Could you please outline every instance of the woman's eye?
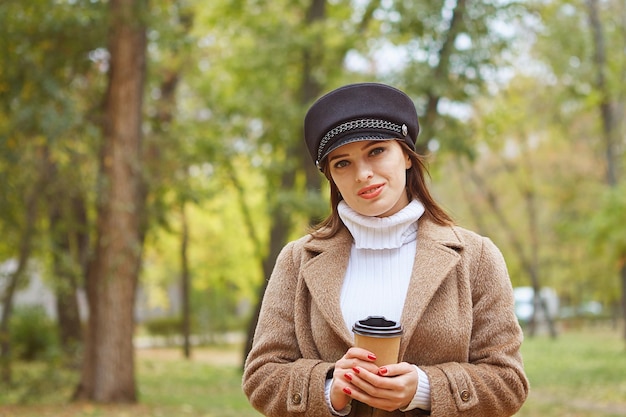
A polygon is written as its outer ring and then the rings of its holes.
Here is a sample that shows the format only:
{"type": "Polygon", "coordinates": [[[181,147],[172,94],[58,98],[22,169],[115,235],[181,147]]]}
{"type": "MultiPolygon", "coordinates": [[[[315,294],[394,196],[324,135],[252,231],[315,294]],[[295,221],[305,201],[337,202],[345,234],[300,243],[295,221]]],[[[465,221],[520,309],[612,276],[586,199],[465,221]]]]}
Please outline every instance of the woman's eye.
{"type": "Polygon", "coordinates": [[[370,155],[377,155],[383,153],[385,151],[384,147],[379,147],[375,148],[370,151],[370,155]]]}
{"type": "Polygon", "coordinates": [[[334,165],[335,168],[342,168],[348,165],[349,163],[349,162],[345,160],[341,160],[337,162],[334,165]]]}

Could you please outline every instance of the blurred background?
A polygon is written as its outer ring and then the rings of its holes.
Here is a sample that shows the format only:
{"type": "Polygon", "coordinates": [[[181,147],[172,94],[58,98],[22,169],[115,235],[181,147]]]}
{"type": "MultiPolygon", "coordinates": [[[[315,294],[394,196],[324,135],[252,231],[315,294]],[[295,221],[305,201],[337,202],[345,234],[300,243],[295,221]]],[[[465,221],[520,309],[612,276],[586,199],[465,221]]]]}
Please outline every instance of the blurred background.
{"type": "MultiPolygon", "coordinates": [[[[626,341],[626,127],[626,5],[623,0],[270,0],[1,0],[0,15],[0,404],[20,404],[41,396],[32,383],[70,372],[58,383],[67,388],[59,398],[111,403],[134,403],[139,399],[136,349],[176,347],[186,359],[206,346],[227,346],[235,370],[245,354],[264,287],[280,248],[329,214],[326,181],[311,163],[303,142],[302,121],[307,108],[322,94],[347,82],[378,81],[394,85],[413,97],[420,119],[419,152],[428,156],[433,191],[459,224],[492,238],[505,255],[516,296],[516,312],[528,338],[558,339],[591,326],[622,350],[626,341]],[[36,373],[25,364],[43,360],[47,364],[36,373]]],[[[624,376],[610,383],[616,398],[626,398],[624,376]]],[[[609,415],[625,416],[623,402],[609,415]]],[[[623,353],[613,363],[626,367],[623,353]]]]}

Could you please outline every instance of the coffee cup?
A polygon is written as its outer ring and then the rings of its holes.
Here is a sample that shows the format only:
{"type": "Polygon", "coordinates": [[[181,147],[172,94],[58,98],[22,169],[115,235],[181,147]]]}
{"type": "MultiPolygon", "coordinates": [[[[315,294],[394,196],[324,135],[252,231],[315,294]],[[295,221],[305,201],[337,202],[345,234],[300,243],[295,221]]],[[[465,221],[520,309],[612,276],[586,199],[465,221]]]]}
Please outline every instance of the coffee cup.
{"type": "Polygon", "coordinates": [[[353,326],[353,330],[355,341],[355,346],[368,350],[376,355],[376,365],[380,366],[397,363],[399,352],[400,342],[403,331],[402,326],[394,321],[388,320],[383,316],[368,316],[366,319],[357,321],[353,326]]]}

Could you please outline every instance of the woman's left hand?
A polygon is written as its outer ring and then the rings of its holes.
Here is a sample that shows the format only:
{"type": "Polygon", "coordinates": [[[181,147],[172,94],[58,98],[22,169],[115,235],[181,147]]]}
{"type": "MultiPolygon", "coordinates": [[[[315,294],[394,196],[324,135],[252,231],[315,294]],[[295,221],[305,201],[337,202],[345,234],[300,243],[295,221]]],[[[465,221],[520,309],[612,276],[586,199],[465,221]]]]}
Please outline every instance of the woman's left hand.
{"type": "Polygon", "coordinates": [[[350,397],[356,400],[369,405],[373,407],[387,411],[392,411],[408,406],[414,397],[418,386],[418,373],[414,366],[405,362],[397,364],[387,365],[378,368],[378,373],[373,373],[364,368],[358,367],[353,368],[353,371],[346,375],[347,382],[349,382],[350,397]]]}

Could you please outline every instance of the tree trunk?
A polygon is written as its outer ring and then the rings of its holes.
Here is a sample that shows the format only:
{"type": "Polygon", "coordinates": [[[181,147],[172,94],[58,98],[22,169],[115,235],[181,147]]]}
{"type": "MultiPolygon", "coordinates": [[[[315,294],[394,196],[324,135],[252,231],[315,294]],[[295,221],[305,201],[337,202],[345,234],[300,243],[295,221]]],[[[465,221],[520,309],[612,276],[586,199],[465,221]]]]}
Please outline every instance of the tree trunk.
{"type": "MultiPolygon", "coordinates": [[[[244,347],[244,362],[252,346],[253,338],[260,312],[263,297],[276,260],[286,241],[292,226],[289,213],[277,206],[273,211],[273,215],[272,224],[270,232],[270,245],[268,254],[262,262],[264,277],[263,285],[259,288],[257,305],[253,315],[248,325],[246,343],[244,347]]],[[[292,189],[295,175],[287,172],[283,174],[281,182],[281,188],[286,189],[292,189]]]]}
{"type": "MultiPolygon", "coordinates": [[[[246,342],[243,354],[244,362],[251,348],[255,329],[258,321],[262,300],[277,257],[285,244],[292,226],[291,213],[278,205],[272,208],[272,217],[269,244],[269,252],[262,262],[262,266],[265,279],[258,293],[258,303],[248,326],[246,342]]],[[[319,193],[321,181],[319,173],[311,161],[302,137],[299,142],[291,145],[287,152],[287,157],[300,162],[299,164],[288,165],[293,167],[282,173],[279,184],[279,188],[285,190],[292,190],[295,184],[296,170],[304,168],[307,181],[307,189],[314,193],[319,193]]],[[[304,107],[320,94],[321,88],[312,75],[314,71],[315,62],[323,62],[313,51],[314,47],[303,50],[303,76],[300,88],[300,104],[304,107]]],[[[311,0],[306,16],[305,24],[310,25],[317,21],[325,19],[326,13],[326,0],[311,0]]]]}
{"type": "MultiPolygon", "coordinates": [[[[536,248],[532,249],[532,254],[528,256],[521,241],[500,206],[497,196],[488,186],[482,177],[476,172],[470,168],[468,177],[482,193],[496,219],[500,224],[508,239],[511,246],[519,258],[523,268],[529,276],[534,293],[534,307],[529,326],[530,337],[535,334],[535,317],[536,313],[539,309],[543,310],[549,328],[549,332],[552,338],[557,338],[557,333],[556,328],[553,320],[545,302],[540,297],[541,288],[542,288],[539,271],[539,263],[536,248]]],[[[536,221],[536,208],[534,204],[534,192],[531,190],[526,190],[524,194],[529,220],[529,230],[532,241],[538,242],[538,231],[536,221]]],[[[534,246],[538,246],[537,242],[534,246]]]]}
{"type": "Polygon", "coordinates": [[[2,300],[2,315],[0,319],[0,382],[9,385],[12,381],[11,352],[12,349],[9,331],[9,325],[13,310],[14,297],[18,283],[24,274],[25,268],[29,257],[28,253],[25,253],[24,249],[29,252],[31,248],[21,248],[18,263],[16,270],[10,275],[2,300]]]}
{"type": "Polygon", "coordinates": [[[621,306],[623,326],[623,337],[626,342],[626,255],[621,261],[620,276],[622,293],[621,300],[621,306]]]}
{"type": "Polygon", "coordinates": [[[9,325],[13,310],[14,296],[20,281],[26,273],[26,269],[32,249],[32,241],[36,226],[38,201],[45,185],[45,178],[39,178],[25,200],[25,217],[18,247],[18,257],[16,269],[10,276],[2,298],[2,314],[0,318],[0,381],[9,384],[12,379],[11,356],[11,345],[9,331],[9,325]]]}
{"type": "MultiPolygon", "coordinates": [[[[427,99],[426,111],[421,124],[428,126],[431,132],[436,125],[435,121],[438,117],[438,104],[441,98],[441,93],[438,87],[446,82],[446,78],[450,72],[450,60],[454,50],[454,44],[459,33],[461,33],[464,16],[466,13],[466,0],[458,0],[455,6],[451,17],[446,36],[438,52],[438,63],[433,72],[433,87],[427,93],[428,101],[427,99]]],[[[426,153],[429,137],[415,145],[418,153],[422,154],[426,153]]]]}
{"type": "Polygon", "coordinates": [[[58,325],[61,348],[66,354],[71,355],[76,352],[82,338],[82,329],[79,312],[77,296],[78,283],[77,278],[78,271],[76,267],[75,259],[72,252],[71,235],[70,231],[58,226],[64,223],[59,202],[63,201],[62,197],[57,195],[50,199],[49,203],[52,246],[52,267],[55,278],[54,284],[58,325]]]}
{"type": "MultiPolygon", "coordinates": [[[[606,79],[606,73],[608,69],[606,47],[603,27],[600,15],[598,0],[586,0],[588,11],[588,17],[593,39],[594,56],[593,61],[595,66],[596,78],[595,86],[601,97],[598,107],[602,123],[602,135],[604,143],[606,170],[605,179],[608,186],[615,189],[619,183],[619,150],[620,139],[617,112],[617,105],[612,100],[613,93],[606,79]]],[[[626,342],[626,253],[621,253],[619,261],[619,278],[622,291],[621,298],[623,326],[623,337],[626,342]]]]}
{"type": "Polygon", "coordinates": [[[136,394],[133,340],[134,324],[134,302],[142,251],[145,188],[142,182],[141,159],[141,130],[146,48],[146,32],[143,23],[146,2],[131,0],[110,0],[111,21],[109,44],[111,57],[108,88],[105,102],[104,141],[101,156],[101,189],[99,195],[96,247],[90,265],[86,283],[90,312],[81,380],[75,398],[107,403],[136,402],[136,394]]]}
{"type": "Polygon", "coordinates": [[[48,216],[50,223],[50,235],[52,250],[52,268],[55,276],[54,285],[59,337],[61,348],[69,357],[75,356],[82,340],[82,325],[79,310],[77,291],[86,272],[86,258],[88,251],[87,218],[85,202],[79,191],[75,191],[60,180],[56,164],[49,157],[46,162],[48,176],[50,183],[46,197],[48,201],[48,216]]]}
{"type": "Polygon", "coordinates": [[[191,311],[190,306],[190,279],[188,253],[189,234],[188,223],[186,213],[186,204],[184,200],[181,203],[181,244],[180,248],[181,272],[182,323],[183,345],[183,353],[185,358],[189,359],[191,356],[191,350],[190,335],[191,331],[190,320],[191,311]]]}

